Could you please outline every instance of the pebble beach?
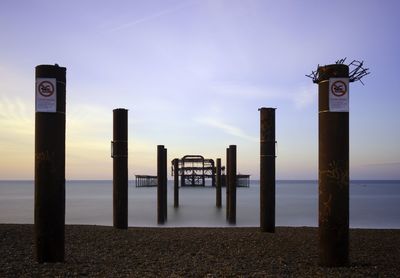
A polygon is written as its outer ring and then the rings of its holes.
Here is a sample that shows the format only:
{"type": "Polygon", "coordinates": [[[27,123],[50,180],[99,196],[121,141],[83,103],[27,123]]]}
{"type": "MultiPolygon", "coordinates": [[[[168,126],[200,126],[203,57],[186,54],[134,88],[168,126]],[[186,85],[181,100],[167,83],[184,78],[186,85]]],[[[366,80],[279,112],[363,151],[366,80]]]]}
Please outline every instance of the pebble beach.
{"type": "Polygon", "coordinates": [[[350,229],[350,263],[349,267],[327,268],[318,266],[318,228],[302,227],[277,227],[276,233],[261,233],[258,228],[139,228],[133,227],[126,230],[119,230],[109,226],[65,225],[65,263],[37,263],[34,254],[34,226],[27,224],[0,224],[0,277],[322,277],[398,277],[400,273],[400,230],[350,229]]]}

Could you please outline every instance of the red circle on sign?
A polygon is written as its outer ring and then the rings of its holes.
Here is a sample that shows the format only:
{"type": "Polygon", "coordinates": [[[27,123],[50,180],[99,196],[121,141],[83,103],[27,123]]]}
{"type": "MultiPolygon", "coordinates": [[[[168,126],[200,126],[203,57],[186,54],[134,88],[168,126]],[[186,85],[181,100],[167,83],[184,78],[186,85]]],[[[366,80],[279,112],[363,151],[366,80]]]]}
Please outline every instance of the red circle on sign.
{"type": "Polygon", "coordinates": [[[49,97],[53,95],[54,93],[54,86],[51,82],[47,81],[41,81],[43,82],[39,83],[38,88],[39,94],[43,96],[44,97],[49,97]]]}
{"type": "Polygon", "coordinates": [[[347,87],[346,83],[340,80],[339,80],[335,82],[334,82],[331,87],[331,90],[334,95],[338,97],[344,96],[347,92],[347,87]]]}

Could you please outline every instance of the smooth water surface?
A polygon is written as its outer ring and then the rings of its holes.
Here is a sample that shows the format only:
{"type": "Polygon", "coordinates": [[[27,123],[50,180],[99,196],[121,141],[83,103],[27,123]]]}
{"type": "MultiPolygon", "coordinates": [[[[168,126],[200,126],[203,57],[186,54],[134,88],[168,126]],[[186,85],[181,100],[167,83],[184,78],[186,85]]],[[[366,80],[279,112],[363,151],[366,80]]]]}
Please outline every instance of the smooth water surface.
{"type": "MultiPolygon", "coordinates": [[[[350,226],[360,228],[400,228],[400,181],[352,181],[350,187],[350,226]]],[[[112,225],[112,181],[66,181],[66,224],[112,225]]],[[[215,188],[180,188],[180,209],[173,209],[173,186],[170,180],[168,187],[168,220],[165,226],[170,227],[187,226],[206,227],[219,227],[230,226],[226,223],[225,188],[222,193],[223,208],[218,210],[215,206],[215,188]]],[[[318,226],[317,214],[318,206],[318,185],[316,181],[277,181],[276,188],[276,226],[318,226]]],[[[34,207],[34,188],[33,181],[0,181],[0,223],[33,223],[34,207]]],[[[157,191],[155,187],[147,188],[138,188],[130,181],[129,188],[129,203],[128,208],[129,226],[157,226],[157,191]]],[[[250,188],[237,188],[237,226],[259,226],[259,181],[252,181],[250,188]]]]}

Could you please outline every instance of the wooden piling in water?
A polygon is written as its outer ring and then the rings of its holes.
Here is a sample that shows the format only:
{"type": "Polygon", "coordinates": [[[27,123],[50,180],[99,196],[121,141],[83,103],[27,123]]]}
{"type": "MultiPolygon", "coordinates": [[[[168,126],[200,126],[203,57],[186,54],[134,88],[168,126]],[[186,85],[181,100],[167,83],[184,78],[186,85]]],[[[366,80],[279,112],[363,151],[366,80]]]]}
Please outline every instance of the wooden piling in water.
{"type": "Polygon", "coordinates": [[[275,134],[275,108],[260,108],[260,185],[260,228],[262,232],[275,232],[275,160],[276,156],[275,151],[275,145],[276,141],[275,134]]]}
{"type": "Polygon", "coordinates": [[[120,229],[128,229],[128,110],[123,108],[113,109],[113,136],[112,147],[113,169],[113,227],[120,229]]]}
{"type": "Polygon", "coordinates": [[[36,83],[35,98],[36,102],[35,113],[35,176],[34,225],[35,235],[34,239],[36,260],[40,263],[47,262],[64,262],[65,220],[65,145],[66,91],[66,68],[55,65],[38,65],[35,70],[36,83]]]}

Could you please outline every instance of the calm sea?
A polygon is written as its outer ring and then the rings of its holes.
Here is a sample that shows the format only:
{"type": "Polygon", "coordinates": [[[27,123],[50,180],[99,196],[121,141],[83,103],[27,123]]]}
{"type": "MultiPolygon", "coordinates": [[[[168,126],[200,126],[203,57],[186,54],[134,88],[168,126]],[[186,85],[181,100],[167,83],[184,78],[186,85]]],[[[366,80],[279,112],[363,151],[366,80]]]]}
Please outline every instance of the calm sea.
{"type": "MultiPolygon", "coordinates": [[[[400,228],[400,181],[352,181],[350,187],[350,226],[356,228],[400,228]]],[[[112,225],[112,181],[66,181],[66,224],[76,224],[112,225]]],[[[199,227],[222,227],[227,226],[225,214],[225,192],[223,188],[223,208],[218,210],[215,206],[215,188],[180,188],[180,209],[173,209],[173,186],[170,180],[168,191],[168,220],[165,226],[170,227],[194,226],[199,227]]],[[[318,226],[317,217],[318,205],[317,190],[318,186],[316,181],[277,181],[276,188],[276,226],[318,226]]],[[[0,181],[0,223],[33,223],[34,205],[34,188],[33,181],[0,181]]],[[[157,226],[156,207],[156,188],[136,188],[133,181],[129,183],[129,226],[157,226]]],[[[259,181],[252,181],[249,188],[237,188],[237,226],[259,226],[259,181]]]]}

